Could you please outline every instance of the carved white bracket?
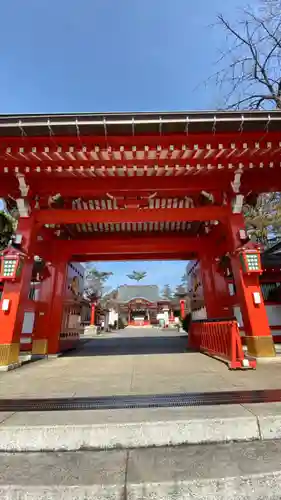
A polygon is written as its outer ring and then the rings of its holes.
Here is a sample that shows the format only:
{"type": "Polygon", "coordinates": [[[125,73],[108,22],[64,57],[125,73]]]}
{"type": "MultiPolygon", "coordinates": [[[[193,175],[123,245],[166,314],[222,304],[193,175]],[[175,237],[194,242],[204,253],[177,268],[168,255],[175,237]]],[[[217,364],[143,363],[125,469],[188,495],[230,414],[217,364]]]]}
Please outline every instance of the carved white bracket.
{"type": "Polygon", "coordinates": [[[241,177],[243,172],[240,168],[235,173],[234,177],[234,181],[231,184],[233,191],[236,195],[232,203],[232,212],[235,214],[241,213],[243,208],[244,196],[245,195],[240,194],[241,181],[241,177]]]}
{"type": "Polygon", "coordinates": [[[26,183],[25,176],[22,174],[18,174],[16,175],[19,185],[19,189],[21,196],[21,197],[16,200],[17,206],[19,213],[20,217],[25,217],[25,218],[30,216],[30,207],[28,202],[26,199],[27,196],[29,191],[29,187],[26,183]]]}
{"type": "Polygon", "coordinates": [[[234,214],[238,214],[242,212],[244,199],[244,195],[239,194],[238,193],[233,201],[232,207],[232,211],[234,214]]]}
{"type": "Polygon", "coordinates": [[[210,193],[207,192],[203,190],[202,192],[201,190],[201,194],[204,196],[212,203],[214,202],[214,196],[210,193]]]}
{"type": "Polygon", "coordinates": [[[232,188],[234,193],[238,194],[240,192],[241,182],[242,170],[237,170],[235,173],[234,180],[231,184],[232,188]]]}
{"type": "Polygon", "coordinates": [[[23,174],[17,174],[17,178],[19,183],[19,189],[22,197],[27,197],[29,189],[29,186],[26,184],[25,177],[23,174]]]}
{"type": "Polygon", "coordinates": [[[16,200],[17,206],[19,213],[20,217],[21,217],[25,218],[30,216],[30,207],[28,201],[23,198],[20,198],[16,200]]]}

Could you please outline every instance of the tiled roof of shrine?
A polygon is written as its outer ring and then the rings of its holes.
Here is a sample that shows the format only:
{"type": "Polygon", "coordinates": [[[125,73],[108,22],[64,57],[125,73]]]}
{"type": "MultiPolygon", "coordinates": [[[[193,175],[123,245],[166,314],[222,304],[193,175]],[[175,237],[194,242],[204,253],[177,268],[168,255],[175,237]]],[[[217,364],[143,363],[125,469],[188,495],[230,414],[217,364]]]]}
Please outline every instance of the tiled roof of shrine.
{"type": "Polygon", "coordinates": [[[157,285],[123,285],[118,288],[118,292],[117,299],[119,302],[123,302],[125,303],[135,299],[144,299],[152,303],[161,300],[159,296],[159,290],[157,285]]]}

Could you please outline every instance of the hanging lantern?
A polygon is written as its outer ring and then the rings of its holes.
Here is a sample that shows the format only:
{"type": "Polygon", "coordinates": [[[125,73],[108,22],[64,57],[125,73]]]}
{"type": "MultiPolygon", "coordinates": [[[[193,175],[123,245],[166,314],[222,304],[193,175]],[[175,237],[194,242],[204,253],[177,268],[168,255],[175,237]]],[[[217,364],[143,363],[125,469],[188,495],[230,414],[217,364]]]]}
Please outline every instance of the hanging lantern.
{"type": "Polygon", "coordinates": [[[247,274],[254,273],[260,274],[262,273],[262,269],[260,256],[260,252],[256,250],[252,249],[254,250],[243,250],[239,255],[243,273],[247,274]]]}
{"type": "Polygon", "coordinates": [[[15,281],[19,279],[22,271],[24,260],[23,256],[18,253],[5,252],[1,257],[0,264],[0,281],[15,281]]]}

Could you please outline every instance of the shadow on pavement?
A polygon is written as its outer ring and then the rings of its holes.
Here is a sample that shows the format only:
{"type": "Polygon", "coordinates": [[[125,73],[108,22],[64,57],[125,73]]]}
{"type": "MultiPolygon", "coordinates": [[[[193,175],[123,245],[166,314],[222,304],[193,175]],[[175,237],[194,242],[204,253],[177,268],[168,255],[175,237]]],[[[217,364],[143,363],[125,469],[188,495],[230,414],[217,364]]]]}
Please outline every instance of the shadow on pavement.
{"type": "MultiPolygon", "coordinates": [[[[65,354],[66,357],[97,356],[127,355],[148,354],[158,354],[183,353],[187,351],[187,336],[182,336],[136,337],[99,338],[94,338],[75,350],[69,352],[65,354]]],[[[189,349],[188,352],[192,352],[189,349]]]]}

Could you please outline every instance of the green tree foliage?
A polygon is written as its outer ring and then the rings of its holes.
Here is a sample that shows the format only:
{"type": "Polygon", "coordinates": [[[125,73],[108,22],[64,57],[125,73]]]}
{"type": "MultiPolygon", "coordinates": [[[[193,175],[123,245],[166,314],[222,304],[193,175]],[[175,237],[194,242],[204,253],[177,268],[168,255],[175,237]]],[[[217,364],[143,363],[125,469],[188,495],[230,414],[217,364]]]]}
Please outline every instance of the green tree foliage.
{"type": "Polygon", "coordinates": [[[3,210],[1,211],[0,212],[0,251],[3,251],[8,245],[11,240],[14,233],[16,229],[17,223],[16,219],[15,219],[9,214],[3,210]]]}
{"type": "Polygon", "coordinates": [[[84,297],[91,302],[99,301],[105,292],[105,284],[108,279],[114,273],[110,272],[104,272],[100,271],[95,267],[91,267],[88,271],[86,275],[84,287],[84,297]]]}
{"type": "Polygon", "coordinates": [[[268,193],[258,196],[254,205],[248,204],[246,200],[244,207],[244,212],[247,231],[249,236],[252,240],[265,246],[267,246],[270,236],[274,236],[280,240],[281,234],[281,197],[280,193],[268,193]]]}
{"type": "Polygon", "coordinates": [[[186,287],[185,287],[182,285],[178,285],[175,290],[174,295],[177,298],[179,298],[186,295],[187,294],[186,287]]]}
{"type": "Polygon", "coordinates": [[[184,273],[181,279],[181,285],[186,288],[187,288],[187,275],[188,274],[184,273]]]}
{"type": "Polygon", "coordinates": [[[127,277],[132,280],[134,280],[138,282],[145,278],[147,276],[147,272],[143,271],[136,271],[134,270],[131,274],[127,274],[127,277]]]}
{"type": "Polygon", "coordinates": [[[102,307],[111,309],[112,308],[116,309],[118,305],[117,298],[118,293],[118,289],[113,289],[108,292],[104,293],[104,294],[101,298],[100,302],[102,307]]]}
{"type": "Polygon", "coordinates": [[[162,297],[167,300],[172,300],[173,296],[173,293],[171,288],[169,284],[165,284],[167,285],[164,285],[162,292],[162,297]]]}

